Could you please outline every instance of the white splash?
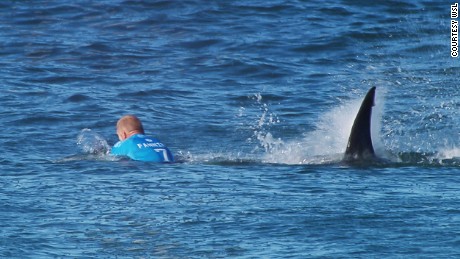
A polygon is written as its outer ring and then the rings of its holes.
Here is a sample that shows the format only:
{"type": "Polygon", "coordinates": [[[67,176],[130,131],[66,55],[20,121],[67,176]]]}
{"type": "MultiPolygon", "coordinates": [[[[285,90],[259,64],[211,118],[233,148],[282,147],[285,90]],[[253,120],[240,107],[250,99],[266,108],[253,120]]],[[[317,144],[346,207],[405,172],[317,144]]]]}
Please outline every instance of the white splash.
{"type": "MultiPolygon", "coordinates": [[[[258,119],[256,125],[251,127],[253,131],[253,136],[258,140],[258,144],[264,148],[265,152],[269,152],[277,148],[285,143],[279,138],[274,138],[272,134],[269,132],[269,128],[274,125],[280,123],[280,121],[276,114],[270,112],[268,104],[262,102],[263,97],[260,93],[256,93],[253,97],[256,101],[262,113],[258,119]]],[[[259,146],[257,146],[253,151],[257,150],[259,146]]]]}
{"type": "Polygon", "coordinates": [[[107,142],[102,136],[97,133],[92,131],[91,129],[86,128],[82,130],[81,131],[77,137],[77,144],[80,148],[83,153],[88,154],[92,154],[105,155],[109,153],[110,149],[110,147],[107,142]]]}
{"type": "Polygon", "coordinates": [[[447,148],[437,153],[434,157],[437,159],[460,159],[460,148],[454,147],[450,148],[447,148]]]}
{"type": "MultiPolygon", "coordinates": [[[[257,138],[266,151],[262,161],[269,163],[296,164],[321,164],[337,162],[341,160],[345,151],[348,139],[354,120],[362,102],[362,97],[360,97],[333,108],[320,117],[314,131],[305,133],[303,137],[289,142],[284,142],[279,138],[275,138],[269,132],[257,138]]],[[[375,151],[378,156],[386,151],[380,137],[381,122],[383,111],[383,91],[376,96],[375,106],[373,109],[373,113],[371,125],[371,133],[375,151]]]]}

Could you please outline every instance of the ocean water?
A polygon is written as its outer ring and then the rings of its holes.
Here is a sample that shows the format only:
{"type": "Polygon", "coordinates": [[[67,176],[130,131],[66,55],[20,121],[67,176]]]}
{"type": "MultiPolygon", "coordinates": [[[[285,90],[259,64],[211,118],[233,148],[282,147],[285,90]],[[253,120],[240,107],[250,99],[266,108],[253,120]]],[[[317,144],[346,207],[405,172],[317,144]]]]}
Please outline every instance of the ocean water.
{"type": "Polygon", "coordinates": [[[0,6],[1,146],[3,150],[0,160],[0,258],[458,258],[460,254],[460,97],[460,59],[451,57],[451,2],[403,0],[379,1],[340,0],[328,1],[199,1],[195,0],[171,1],[71,1],[1,1],[0,6]],[[177,164],[152,164],[109,157],[105,152],[116,142],[115,123],[123,114],[136,114],[141,118],[147,133],[162,140],[176,156],[177,164]],[[372,133],[376,153],[387,162],[351,165],[341,162],[352,123],[364,95],[371,86],[377,87],[372,133]]]}

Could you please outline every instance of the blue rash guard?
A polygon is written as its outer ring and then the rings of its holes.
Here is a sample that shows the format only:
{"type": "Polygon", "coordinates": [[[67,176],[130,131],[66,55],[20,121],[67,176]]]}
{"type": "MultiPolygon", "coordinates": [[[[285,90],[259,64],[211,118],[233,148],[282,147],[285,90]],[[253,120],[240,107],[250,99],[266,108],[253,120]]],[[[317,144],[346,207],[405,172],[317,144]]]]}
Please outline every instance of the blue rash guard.
{"type": "Polygon", "coordinates": [[[162,143],[158,140],[141,134],[135,134],[124,140],[116,143],[111,150],[111,155],[123,156],[127,156],[134,160],[156,162],[174,162],[173,156],[169,149],[162,143]]]}

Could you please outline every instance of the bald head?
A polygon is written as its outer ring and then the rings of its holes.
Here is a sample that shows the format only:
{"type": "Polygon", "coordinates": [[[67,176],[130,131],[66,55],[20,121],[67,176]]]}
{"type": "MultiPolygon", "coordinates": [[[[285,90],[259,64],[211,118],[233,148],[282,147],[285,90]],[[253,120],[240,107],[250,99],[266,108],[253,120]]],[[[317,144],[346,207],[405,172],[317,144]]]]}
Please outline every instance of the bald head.
{"type": "Polygon", "coordinates": [[[135,134],[144,134],[144,130],[141,122],[136,116],[132,115],[126,115],[124,116],[118,120],[117,125],[117,134],[120,140],[123,140],[135,134]]]}

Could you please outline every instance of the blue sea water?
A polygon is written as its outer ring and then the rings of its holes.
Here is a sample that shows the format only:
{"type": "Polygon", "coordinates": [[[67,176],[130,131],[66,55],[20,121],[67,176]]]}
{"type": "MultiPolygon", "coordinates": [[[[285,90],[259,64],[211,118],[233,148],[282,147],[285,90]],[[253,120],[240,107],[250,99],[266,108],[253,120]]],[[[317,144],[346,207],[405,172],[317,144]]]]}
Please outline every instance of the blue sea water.
{"type": "Polygon", "coordinates": [[[195,0],[171,1],[1,1],[0,6],[1,146],[3,150],[0,160],[0,258],[458,258],[460,254],[460,88],[458,84],[460,60],[450,56],[450,5],[455,2],[402,0],[382,1],[341,0],[327,1],[199,1],[195,0]],[[136,114],[142,119],[147,132],[161,140],[173,151],[179,163],[169,164],[143,163],[110,157],[104,153],[116,141],[115,122],[123,114],[136,114]],[[350,165],[341,163],[351,125],[364,94],[371,86],[378,86],[372,133],[377,154],[388,161],[376,164],[350,165]]]}

